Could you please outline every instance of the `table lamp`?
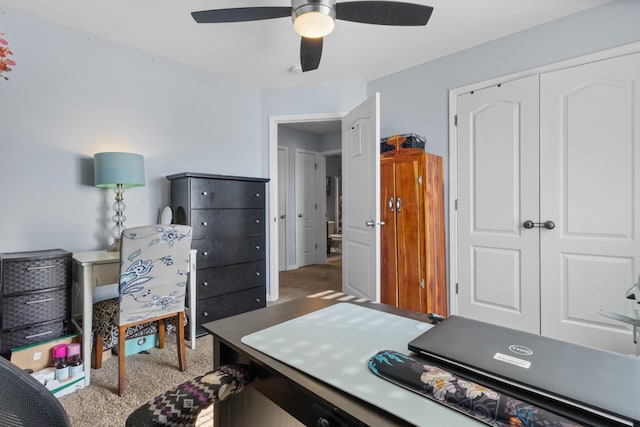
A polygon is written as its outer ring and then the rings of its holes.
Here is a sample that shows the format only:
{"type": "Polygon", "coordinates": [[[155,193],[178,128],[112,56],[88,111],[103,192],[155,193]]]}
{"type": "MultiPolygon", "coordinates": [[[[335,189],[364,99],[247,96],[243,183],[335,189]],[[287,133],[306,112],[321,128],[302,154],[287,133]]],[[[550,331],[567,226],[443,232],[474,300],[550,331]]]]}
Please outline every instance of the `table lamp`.
{"type": "Polygon", "coordinates": [[[127,220],[123,213],[126,208],[123,198],[124,188],[131,188],[145,185],[144,164],[144,160],[143,156],[139,154],[120,152],[103,152],[94,154],[94,166],[95,186],[102,188],[114,188],[115,194],[115,202],[112,207],[115,213],[112,219],[115,224],[111,231],[114,238],[114,243],[107,251],[120,251],[120,238],[122,231],[126,228],[123,224],[127,220]]]}

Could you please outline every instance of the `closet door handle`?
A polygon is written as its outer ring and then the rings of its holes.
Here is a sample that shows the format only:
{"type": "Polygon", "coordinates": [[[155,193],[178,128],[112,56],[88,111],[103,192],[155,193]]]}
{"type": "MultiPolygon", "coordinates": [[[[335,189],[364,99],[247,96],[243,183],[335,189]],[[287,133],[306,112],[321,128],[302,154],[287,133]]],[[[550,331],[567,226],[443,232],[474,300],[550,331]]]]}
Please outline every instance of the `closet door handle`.
{"type": "Polygon", "coordinates": [[[530,220],[525,220],[522,226],[526,229],[531,229],[535,227],[543,228],[541,227],[543,227],[550,230],[555,228],[555,224],[552,220],[548,220],[543,223],[536,223],[530,220]]]}
{"type": "Polygon", "coordinates": [[[365,226],[370,227],[374,227],[375,225],[375,221],[373,220],[369,220],[365,221],[365,226]]]}
{"type": "Polygon", "coordinates": [[[396,208],[397,212],[400,212],[401,210],[401,203],[402,205],[401,199],[399,196],[396,201],[396,208]]]}
{"type": "Polygon", "coordinates": [[[389,199],[388,205],[390,212],[394,212],[394,198],[392,195],[389,199]]]}

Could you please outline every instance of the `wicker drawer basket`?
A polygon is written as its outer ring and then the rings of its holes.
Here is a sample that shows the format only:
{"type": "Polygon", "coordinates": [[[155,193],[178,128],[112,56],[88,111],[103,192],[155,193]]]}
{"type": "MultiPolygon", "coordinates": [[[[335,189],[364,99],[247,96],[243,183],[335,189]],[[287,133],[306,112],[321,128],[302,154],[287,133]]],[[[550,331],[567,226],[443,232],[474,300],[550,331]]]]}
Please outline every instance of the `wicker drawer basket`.
{"type": "Polygon", "coordinates": [[[4,297],[2,301],[2,329],[11,328],[58,319],[64,319],[67,315],[69,304],[68,292],[66,288],[59,288],[40,292],[33,292],[21,295],[11,296],[4,297]]]}
{"type": "Polygon", "coordinates": [[[2,293],[5,295],[13,293],[24,292],[35,290],[66,286],[70,283],[71,273],[71,253],[55,250],[18,254],[9,254],[3,257],[2,270],[2,293]],[[27,256],[27,254],[34,254],[34,256],[27,256]]]}
{"type": "Polygon", "coordinates": [[[67,321],[61,320],[31,325],[26,327],[4,330],[0,334],[0,353],[5,353],[14,348],[36,343],[50,339],[59,337],[66,334],[67,321]]]}

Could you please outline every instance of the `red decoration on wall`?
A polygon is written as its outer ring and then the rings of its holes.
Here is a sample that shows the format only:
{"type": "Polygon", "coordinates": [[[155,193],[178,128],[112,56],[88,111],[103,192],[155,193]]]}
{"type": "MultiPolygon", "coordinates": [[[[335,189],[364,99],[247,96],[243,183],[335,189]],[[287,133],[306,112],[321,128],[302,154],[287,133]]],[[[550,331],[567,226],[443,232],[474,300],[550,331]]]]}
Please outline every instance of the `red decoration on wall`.
{"type": "Polygon", "coordinates": [[[8,57],[14,54],[9,48],[7,40],[4,39],[4,34],[0,32],[0,76],[6,80],[8,79],[5,74],[13,69],[11,68],[17,64],[13,60],[8,57]]]}

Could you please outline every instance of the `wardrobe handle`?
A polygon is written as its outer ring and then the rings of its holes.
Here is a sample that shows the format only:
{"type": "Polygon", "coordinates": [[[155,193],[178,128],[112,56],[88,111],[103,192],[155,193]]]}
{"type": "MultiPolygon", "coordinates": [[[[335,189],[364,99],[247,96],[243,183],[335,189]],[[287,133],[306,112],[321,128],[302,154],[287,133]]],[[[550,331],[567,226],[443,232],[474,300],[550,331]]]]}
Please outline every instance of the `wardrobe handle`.
{"type": "Polygon", "coordinates": [[[396,201],[396,208],[397,212],[400,212],[401,210],[401,199],[399,196],[396,201]]]}
{"type": "Polygon", "coordinates": [[[394,198],[392,195],[389,199],[388,205],[390,212],[394,212],[394,198]]]}

